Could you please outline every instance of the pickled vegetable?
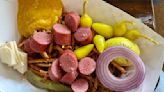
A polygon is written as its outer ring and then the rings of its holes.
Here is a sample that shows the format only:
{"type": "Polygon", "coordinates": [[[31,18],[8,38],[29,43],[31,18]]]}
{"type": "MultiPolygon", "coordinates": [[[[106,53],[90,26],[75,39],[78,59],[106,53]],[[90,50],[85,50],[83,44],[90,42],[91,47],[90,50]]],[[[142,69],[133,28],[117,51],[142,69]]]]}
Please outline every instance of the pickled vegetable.
{"type": "Polygon", "coordinates": [[[86,7],[88,2],[88,0],[84,0],[83,9],[83,14],[80,19],[80,25],[83,27],[91,27],[92,23],[92,18],[91,17],[87,15],[86,11],[86,7]]]}
{"type": "Polygon", "coordinates": [[[94,46],[94,44],[89,44],[85,46],[83,46],[81,47],[76,49],[74,52],[78,59],[81,59],[85,57],[93,50],[94,46]]]}
{"type": "MultiPolygon", "coordinates": [[[[140,55],[140,50],[137,44],[134,43],[128,39],[123,37],[113,37],[115,38],[108,39],[105,44],[105,48],[111,47],[114,46],[124,46],[130,49],[136,53],[136,54],[140,55]]],[[[131,62],[122,57],[118,58],[117,57],[114,61],[121,66],[127,66],[131,65],[131,62]]]]}
{"type": "Polygon", "coordinates": [[[100,54],[101,53],[104,51],[105,47],[105,38],[104,37],[100,35],[96,35],[93,40],[94,43],[96,47],[100,54]]]}
{"type": "Polygon", "coordinates": [[[114,59],[114,63],[115,62],[121,66],[129,66],[133,64],[128,60],[122,57],[121,57],[119,58],[114,59]]]}
{"type": "Polygon", "coordinates": [[[53,25],[57,22],[62,13],[62,10],[63,6],[61,0],[18,0],[19,5],[18,9],[18,13],[17,17],[18,21],[18,29],[20,34],[24,37],[28,37],[32,35],[34,31],[43,30],[47,31],[51,30],[53,25]]]}
{"type": "Polygon", "coordinates": [[[135,29],[131,29],[133,30],[126,31],[128,32],[123,36],[131,40],[135,40],[141,37],[142,37],[154,43],[155,44],[160,44],[158,42],[151,38],[145,35],[140,33],[140,32],[135,29]]]}
{"type": "Polygon", "coordinates": [[[129,24],[135,24],[133,22],[129,21],[122,21],[120,22],[116,24],[115,23],[114,30],[114,36],[116,37],[120,37],[124,35],[127,31],[127,24],[126,26],[127,22],[129,24]]]}
{"type": "Polygon", "coordinates": [[[42,78],[39,76],[35,74],[31,71],[29,71],[31,70],[27,71],[26,76],[27,80],[32,84],[35,86],[40,88],[49,90],[57,92],[72,92],[70,87],[66,86],[65,85],[58,82],[55,82],[47,79],[47,80],[43,78],[42,78]]]}
{"type": "Polygon", "coordinates": [[[93,23],[92,25],[92,29],[98,33],[100,35],[104,36],[106,38],[111,38],[113,35],[113,30],[112,26],[106,24],[100,23],[93,23]]]}
{"type": "MultiPolygon", "coordinates": [[[[128,66],[132,65],[131,61],[128,60],[124,58],[119,57],[121,58],[115,58],[117,59],[113,60],[121,66],[128,66]]],[[[134,44],[131,49],[132,50],[137,54],[140,55],[140,51],[138,45],[136,44],[134,44]]]]}
{"type": "Polygon", "coordinates": [[[135,52],[135,53],[139,55],[140,54],[140,50],[137,44],[134,43],[128,39],[123,37],[113,37],[115,38],[108,39],[105,43],[105,49],[112,46],[124,46],[130,49],[135,52]]]}

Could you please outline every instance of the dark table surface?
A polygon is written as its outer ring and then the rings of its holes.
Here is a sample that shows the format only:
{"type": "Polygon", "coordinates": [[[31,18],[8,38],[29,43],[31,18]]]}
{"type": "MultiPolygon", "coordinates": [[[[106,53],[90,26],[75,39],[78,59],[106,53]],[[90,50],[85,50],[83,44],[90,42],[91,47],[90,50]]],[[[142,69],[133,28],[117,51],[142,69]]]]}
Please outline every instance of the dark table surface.
{"type": "MultiPolygon", "coordinates": [[[[156,32],[157,32],[164,37],[164,29],[163,31],[164,27],[164,0],[160,0],[160,2],[158,2],[154,5],[155,15],[156,19],[155,17],[156,21],[156,32]]],[[[164,71],[164,68],[163,69],[164,71]]]]}
{"type": "Polygon", "coordinates": [[[153,10],[151,0],[103,0],[105,1],[117,7],[118,7],[123,10],[135,17],[141,19],[144,23],[152,28],[155,28],[154,23],[155,20],[154,19],[153,10]]]}

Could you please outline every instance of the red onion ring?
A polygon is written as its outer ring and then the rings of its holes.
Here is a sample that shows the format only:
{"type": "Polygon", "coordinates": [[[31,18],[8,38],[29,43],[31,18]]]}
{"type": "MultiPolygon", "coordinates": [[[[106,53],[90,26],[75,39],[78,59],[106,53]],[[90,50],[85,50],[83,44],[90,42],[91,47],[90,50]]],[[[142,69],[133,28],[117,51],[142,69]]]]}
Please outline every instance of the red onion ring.
{"type": "Polygon", "coordinates": [[[126,91],[131,90],[138,87],[143,81],[145,77],[145,67],[143,62],[140,57],[128,48],[121,46],[113,46],[104,51],[99,57],[97,61],[96,74],[100,82],[107,88],[111,89],[115,91],[126,91]],[[108,67],[111,61],[116,58],[121,56],[125,58],[132,62],[134,66],[135,72],[132,74],[122,79],[116,77],[109,71],[108,67]]]}

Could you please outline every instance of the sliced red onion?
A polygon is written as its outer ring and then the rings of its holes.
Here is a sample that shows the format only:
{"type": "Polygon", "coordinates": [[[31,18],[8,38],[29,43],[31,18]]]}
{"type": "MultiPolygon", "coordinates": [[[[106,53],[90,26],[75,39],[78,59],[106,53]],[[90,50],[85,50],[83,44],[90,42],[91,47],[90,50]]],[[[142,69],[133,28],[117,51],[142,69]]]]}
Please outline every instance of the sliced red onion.
{"type": "Polygon", "coordinates": [[[127,48],[122,46],[113,46],[104,51],[99,57],[97,61],[96,73],[99,80],[105,87],[115,91],[127,91],[138,87],[143,81],[145,77],[145,67],[143,62],[139,56],[134,53],[134,52],[127,48]],[[108,67],[111,61],[116,58],[121,56],[125,58],[132,62],[134,66],[135,71],[134,72],[134,73],[122,79],[123,78],[118,78],[116,77],[110,72],[108,67]]]}

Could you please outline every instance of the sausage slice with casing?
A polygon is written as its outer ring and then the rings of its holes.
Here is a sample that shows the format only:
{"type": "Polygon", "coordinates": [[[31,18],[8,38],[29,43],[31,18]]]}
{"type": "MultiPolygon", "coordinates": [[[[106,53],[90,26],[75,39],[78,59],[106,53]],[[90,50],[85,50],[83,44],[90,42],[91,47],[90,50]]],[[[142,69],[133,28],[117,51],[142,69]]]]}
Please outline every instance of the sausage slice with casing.
{"type": "Polygon", "coordinates": [[[86,45],[92,42],[93,35],[91,29],[86,27],[82,27],[80,28],[75,32],[74,36],[76,41],[83,45],[86,45]]]}
{"type": "Polygon", "coordinates": [[[30,38],[28,39],[26,39],[24,43],[24,49],[27,53],[31,54],[36,52],[32,50],[30,46],[30,40],[31,42],[30,38]]]}
{"type": "Polygon", "coordinates": [[[71,43],[71,32],[65,25],[59,24],[55,24],[53,27],[53,33],[54,39],[56,43],[56,44],[61,45],[70,45],[71,43]]]}
{"type": "Polygon", "coordinates": [[[78,67],[78,63],[77,58],[73,51],[69,50],[65,51],[64,52],[59,58],[59,62],[61,67],[65,72],[69,72],[76,71],[78,67]]]}
{"type": "Polygon", "coordinates": [[[95,71],[96,67],[96,63],[93,59],[89,57],[84,57],[86,58],[81,59],[79,63],[79,67],[78,68],[81,74],[88,75],[89,75],[95,71]]]}
{"type": "Polygon", "coordinates": [[[62,77],[64,72],[62,70],[59,65],[59,61],[57,60],[58,59],[54,60],[51,66],[48,71],[50,79],[56,81],[60,80],[62,77]]]}
{"type": "Polygon", "coordinates": [[[64,75],[60,81],[67,84],[72,84],[73,81],[77,78],[78,74],[78,72],[76,71],[71,71],[73,72],[69,72],[64,75]]]}
{"type": "Polygon", "coordinates": [[[87,92],[89,85],[87,81],[88,80],[82,79],[78,79],[72,83],[71,87],[73,91],[74,92],[87,92]]]}
{"type": "Polygon", "coordinates": [[[51,42],[52,40],[52,35],[46,32],[38,32],[34,33],[35,34],[31,37],[30,44],[30,48],[35,52],[40,53],[45,51],[45,50],[51,42]]]}
{"type": "Polygon", "coordinates": [[[70,12],[65,15],[65,20],[64,18],[66,26],[73,32],[75,32],[77,30],[80,23],[80,17],[77,13],[73,12],[70,12]]]}

